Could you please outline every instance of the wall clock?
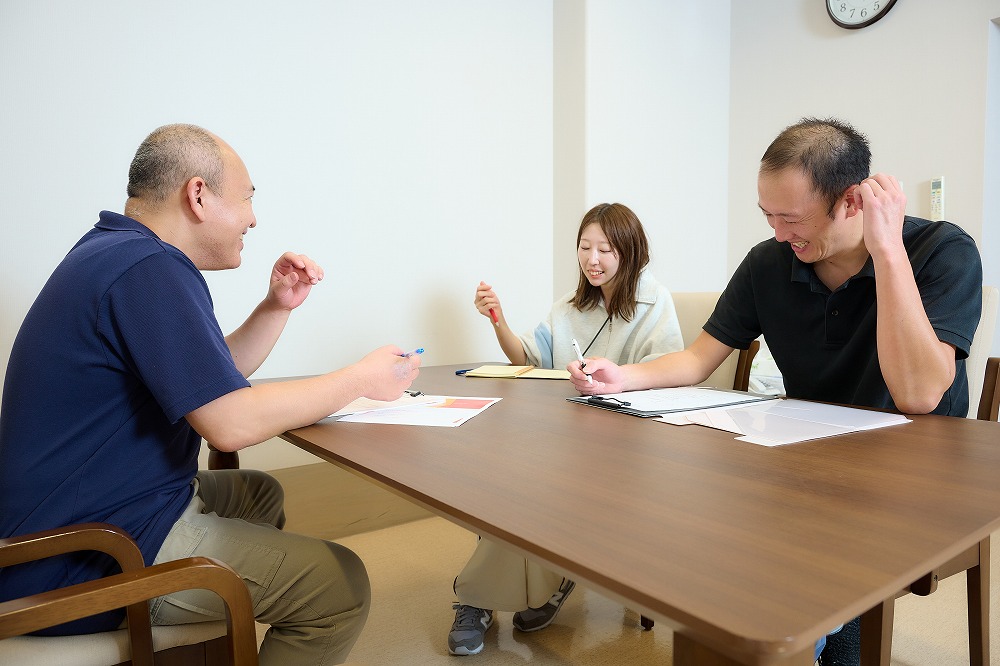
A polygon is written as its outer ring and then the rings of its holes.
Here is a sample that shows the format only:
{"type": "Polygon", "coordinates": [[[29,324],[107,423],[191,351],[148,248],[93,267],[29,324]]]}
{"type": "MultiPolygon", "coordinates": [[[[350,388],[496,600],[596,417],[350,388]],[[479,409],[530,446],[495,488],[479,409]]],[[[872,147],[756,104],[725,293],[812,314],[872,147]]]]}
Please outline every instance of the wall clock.
{"type": "Polygon", "coordinates": [[[826,0],[827,11],[830,17],[838,26],[849,29],[859,29],[871,25],[887,14],[897,0],[826,0]]]}

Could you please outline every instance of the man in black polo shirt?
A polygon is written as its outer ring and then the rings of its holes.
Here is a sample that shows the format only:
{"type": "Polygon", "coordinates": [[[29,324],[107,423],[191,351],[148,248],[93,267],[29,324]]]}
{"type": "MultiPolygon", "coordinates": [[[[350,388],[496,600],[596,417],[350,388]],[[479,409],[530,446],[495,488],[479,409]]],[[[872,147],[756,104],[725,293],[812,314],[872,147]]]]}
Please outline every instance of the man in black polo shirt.
{"type": "MultiPolygon", "coordinates": [[[[704,380],[736,349],[744,349],[762,333],[780,371],[789,397],[897,410],[904,413],[967,416],[969,404],[965,362],[981,313],[982,266],[974,240],[956,225],[905,216],[905,197],[896,178],[883,174],[869,175],[870,151],[866,138],[844,122],[809,118],[787,128],[770,145],[762,158],[758,178],[759,205],[775,237],[754,246],[735,272],[702,332],[688,348],[642,364],[619,366],[605,359],[586,359],[586,375],[577,360],[568,366],[574,386],[583,394],[600,394],[660,387],[694,385],[704,380]]],[[[855,656],[826,659],[824,664],[857,663],[855,656]]]]}

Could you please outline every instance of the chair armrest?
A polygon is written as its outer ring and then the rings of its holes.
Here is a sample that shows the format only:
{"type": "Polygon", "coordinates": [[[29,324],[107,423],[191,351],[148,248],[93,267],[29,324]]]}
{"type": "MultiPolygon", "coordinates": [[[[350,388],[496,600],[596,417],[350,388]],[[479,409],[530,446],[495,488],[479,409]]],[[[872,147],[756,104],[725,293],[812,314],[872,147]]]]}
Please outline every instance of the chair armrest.
{"type": "MultiPolygon", "coordinates": [[[[81,551],[95,551],[104,553],[114,558],[123,572],[134,572],[144,570],[144,558],[136,543],[126,532],[117,526],[101,523],[85,523],[0,540],[0,567],[10,566],[62,554],[81,551]]],[[[153,666],[153,653],[148,601],[144,599],[132,604],[122,604],[102,609],[111,610],[126,606],[128,633],[133,666],[153,666]]],[[[47,626],[53,626],[63,622],[51,622],[21,633],[28,633],[47,626]]],[[[95,584],[102,584],[105,579],[99,579],[95,584]]],[[[100,612],[96,610],[82,617],[100,612]]]]}
{"type": "Polygon", "coordinates": [[[109,555],[115,559],[123,571],[141,570],[144,566],[142,554],[135,542],[124,530],[112,525],[100,523],[85,523],[0,540],[0,567],[4,567],[77,551],[98,551],[109,555]]]}
{"type": "Polygon", "coordinates": [[[22,598],[0,603],[0,639],[28,633],[102,612],[136,604],[160,596],[187,589],[206,589],[219,595],[225,604],[228,631],[227,638],[232,664],[257,665],[256,639],[252,604],[244,581],[227,565],[211,558],[193,557],[161,564],[22,598]]]}

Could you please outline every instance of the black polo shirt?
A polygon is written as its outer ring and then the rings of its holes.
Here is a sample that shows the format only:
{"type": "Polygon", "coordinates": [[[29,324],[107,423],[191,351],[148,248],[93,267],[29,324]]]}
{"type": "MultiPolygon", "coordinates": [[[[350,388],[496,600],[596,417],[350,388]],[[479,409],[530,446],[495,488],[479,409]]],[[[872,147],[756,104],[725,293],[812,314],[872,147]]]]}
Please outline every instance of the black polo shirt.
{"type": "MultiPolygon", "coordinates": [[[[873,262],[870,257],[861,271],[832,292],[818,279],[812,266],[797,259],[788,244],[772,238],[755,246],[737,269],[703,330],[728,346],[745,350],[761,333],[782,375],[788,397],[880,408],[896,409],[880,370],[876,347],[876,292],[873,262]]],[[[955,224],[905,217],[902,235],[925,310],[938,339],[956,346],[956,378],[933,413],[965,417],[970,403],[965,362],[981,314],[982,269],[980,255],[973,239],[955,224]]]]}

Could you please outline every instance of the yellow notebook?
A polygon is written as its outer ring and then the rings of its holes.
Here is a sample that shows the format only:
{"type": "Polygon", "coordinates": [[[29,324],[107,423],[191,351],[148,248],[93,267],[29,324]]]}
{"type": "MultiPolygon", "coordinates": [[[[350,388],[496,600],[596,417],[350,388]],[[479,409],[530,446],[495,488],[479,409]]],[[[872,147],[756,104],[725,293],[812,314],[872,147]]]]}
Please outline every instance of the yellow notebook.
{"type": "Polygon", "coordinates": [[[503,378],[555,379],[569,379],[569,372],[565,370],[538,368],[531,366],[495,365],[484,365],[464,373],[468,377],[503,378]]]}

